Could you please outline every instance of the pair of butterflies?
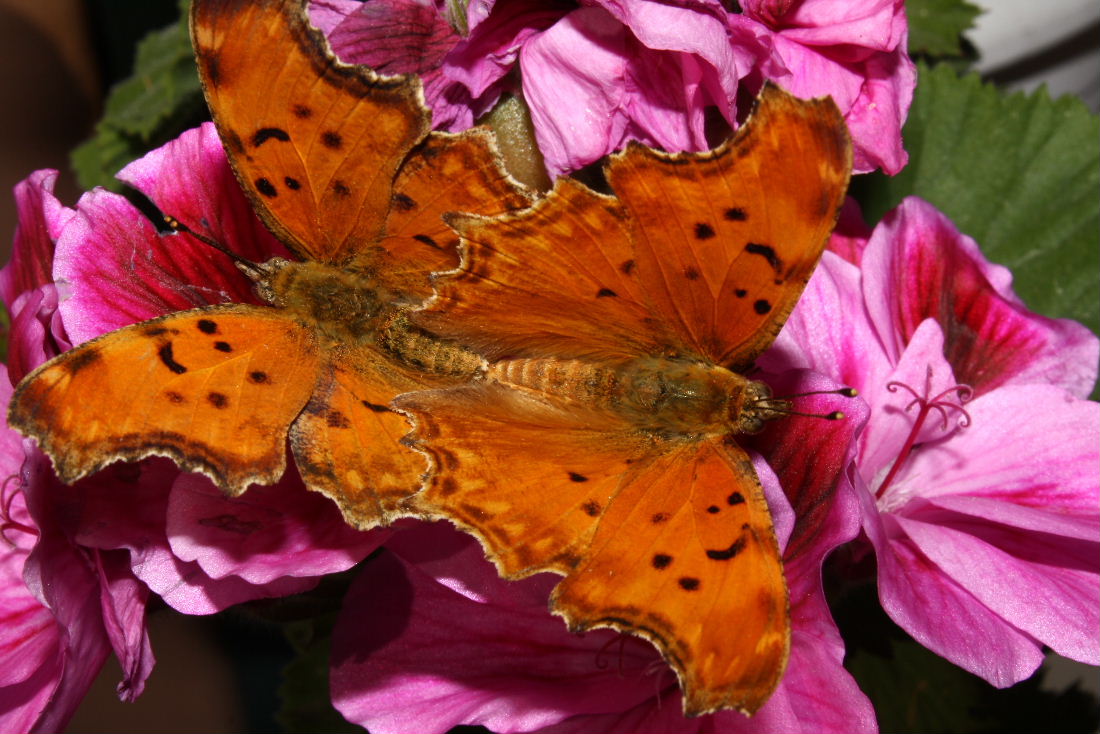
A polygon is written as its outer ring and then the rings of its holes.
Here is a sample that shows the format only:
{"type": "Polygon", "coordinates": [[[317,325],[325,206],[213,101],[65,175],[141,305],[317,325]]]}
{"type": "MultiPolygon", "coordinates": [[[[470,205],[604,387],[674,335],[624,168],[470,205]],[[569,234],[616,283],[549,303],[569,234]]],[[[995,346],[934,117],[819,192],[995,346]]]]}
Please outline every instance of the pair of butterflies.
{"type": "Polygon", "coordinates": [[[271,307],[230,303],[177,313],[124,328],[79,346],[34,371],[15,390],[8,421],[49,453],[60,478],[71,482],[114,461],[164,454],[235,495],[283,475],[287,440],[305,484],[334,498],[351,524],[366,529],[404,515],[448,519],[477,536],[502,574],[512,579],[548,570],[565,576],[553,592],[550,608],[576,630],[610,626],[654,641],[679,676],[688,715],[730,708],[752,714],[768,699],[785,669],[790,641],[787,589],[769,509],[748,456],[734,438],[775,414],[762,387],[738,375],[771,343],[809,278],[835,222],[852,164],[843,118],[830,100],[802,101],[766,86],[750,119],[727,143],[706,154],[666,155],[635,144],[610,159],[606,171],[612,197],[565,178],[537,202],[500,169],[489,133],[478,129],[455,135],[432,132],[417,78],[383,76],[336,61],[296,0],[195,0],[191,30],[208,103],[236,174],[260,218],[300,261],[274,260],[246,269],[271,307]],[[280,61],[276,71],[253,60],[256,47],[280,61]]]}

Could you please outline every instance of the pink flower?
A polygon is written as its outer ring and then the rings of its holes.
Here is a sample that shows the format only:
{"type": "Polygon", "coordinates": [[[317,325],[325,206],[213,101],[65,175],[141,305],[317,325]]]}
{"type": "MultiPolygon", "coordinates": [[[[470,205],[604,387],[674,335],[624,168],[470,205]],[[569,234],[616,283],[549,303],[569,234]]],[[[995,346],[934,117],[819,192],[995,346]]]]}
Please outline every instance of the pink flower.
{"type": "MultiPolygon", "coordinates": [[[[256,488],[240,499],[228,500],[204,477],[183,475],[168,461],[152,460],[135,465],[118,464],[69,488],[55,481],[51,496],[65,508],[68,535],[82,547],[121,554],[128,558],[134,576],[183,613],[208,614],[239,602],[294,593],[313,587],[322,575],[348,569],[384,540],[386,533],[361,533],[348,527],[333,502],[307,490],[293,471],[274,487],[256,488]]],[[[65,342],[78,344],[111,330],[170,312],[222,302],[258,302],[250,283],[224,255],[186,235],[161,237],[150,222],[124,198],[100,189],[85,194],[55,233],[56,249],[42,245],[53,261],[52,276],[63,294],[56,313],[48,317],[65,342]]],[[[259,262],[287,252],[258,222],[233,175],[212,124],[190,131],[125,168],[119,177],[141,190],[164,211],[213,237],[245,257],[259,262]]],[[[13,329],[12,343],[39,343],[37,354],[51,355],[38,331],[31,334],[13,329]]],[[[41,220],[57,206],[43,183],[39,200],[48,203],[41,220]]],[[[51,180],[38,173],[30,182],[51,180]]],[[[10,269],[25,261],[17,256],[10,269]]]]}
{"type": "Polygon", "coordinates": [[[327,0],[313,3],[312,16],[346,62],[367,64],[385,72],[421,73],[437,129],[462,130],[494,105],[502,93],[519,87],[529,107],[539,148],[552,177],[574,171],[635,140],[672,151],[708,150],[707,116],[714,110],[734,127],[748,111],[744,103],[769,78],[804,98],[831,94],[843,111],[855,138],[857,173],[878,167],[895,174],[907,160],[899,136],[915,83],[914,67],[905,54],[907,26],[901,0],[852,5],[820,0],[771,7],[762,2],[744,3],[745,14],[730,13],[718,0],[592,0],[583,4],[504,0],[470,3],[464,20],[447,17],[444,3],[427,4],[409,0],[375,0],[363,4],[327,0]],[[469,28],[465,38],[452,29],[455,25],[469,28]]]}
{"type": "MultiPolygon", "coordinates": [[[[50,492],[48,473],[39,456],[19,435],[4,426],[0,431],[0,590],[0,725],[4,731],[57,731],[63,729],[100,670],[113,646],[123,667],[124,679],[119,685],[119,696],[128,701],[140,693],[154,661],[143,622],[147,591],[134,583],[125,566],[125,558],[86,550],[72,543],[59,526],[60,517],[50,492]]],[[[0,364],[0,400],[6,407],[12,392],[6,368],[0,364]]]]}
{"type": "Polygon", "coordinates": [[[775,79],[790,92],[804,98],[830,95],[846,118],[853,139],[855,172],[867,172],[879,168],[891,175],[901,170],[909,159],[901,142],[901,128],[906,118],[916,83],[916,68],[907,55],[907,23],[903,0],[873,0],[857,3],[828,0],[745,0],[741,5],[746,15],[773,30],[772,43],[775,55],[790,73],[775,79]]]}
{"type": "Polygon", "coordinates": [[[872,413],[856,445],[855,476],[863,509],[863,529],[877,556],[879,594],[886,612],[902,627],[936,653],[1003,688],[1029,676],[1041,662],[1044,645],[1069,658],[1100,664],[1100,608],[1100,488],[1097,481],[1099,405],[1084,399],[1096,379],[1100,341],[1078,323],[1034,315],[1013,295],[1009,271],[984,261],[976,245],[929,204],[911,197],[885,218],[868,240],[858,267],[827,253],[776,345],[762,362],[811,368],[858,388],[872,413]]]}
{"type": "MultiPolygon", "coordinates": [[[[822,432],[816,419],[795,418],[763,440],[772,459],[784,459],[783,485],[797,513],[790,506],[768,464],[759,458],[754,462],[768,492],[781,542],[790,538],[784,560],[791,595],[792,645],[790,664],[777,692],[751,719],[731,711],[685,720],[676,678],[652,647],[639,639],[603,630],[573,636],[547,609],[548,594],[559,578],[548,573],[515,582],[502,581],[475,541],[439,524],[414,526],[387,542],[386,551],[368,561],[347,595],[334,635],[331,680],[334,704],[350,720],[380,734],[402,731],[444,732],[459,724],[481,724],[497,732],[607,732],[874,731],[872,707],[842,667],[843,644],[830,616],[821,587],[821,562],[830,551],[858,533],[858,502],[851,486],[841,475],[853,434],[864,418],[857,407],[850,421],[832,423],[822,432]],[[811,468],[805,459],[827,457],[811,468]]],[[[833,389],[836,383],[801,371],[775,377],[779,390],[833,389]]],[[[838,398],[816,397],[798,406],[813,411],[838,398]]]]}

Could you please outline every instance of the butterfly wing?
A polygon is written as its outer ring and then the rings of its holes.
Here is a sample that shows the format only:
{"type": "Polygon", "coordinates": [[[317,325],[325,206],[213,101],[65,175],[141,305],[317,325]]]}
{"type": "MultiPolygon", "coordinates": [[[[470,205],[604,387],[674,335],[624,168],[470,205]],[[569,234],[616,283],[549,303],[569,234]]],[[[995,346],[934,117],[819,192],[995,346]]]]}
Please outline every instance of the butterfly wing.
{"type": "Polygon", "coordinates": [[[206,98],[235,172],[259,217],[298,256],[328,262],[341,262],[380,235],[390,206],[394,176],[411,148],[428,133],[430,116],[423,104],[419,79],[411,76],[382,77],[367,68],[342,64],[334,57],[321,33],[309,25],[302,0],[258,0],[254,2],[196,0],[192,7],[191,32],[206,98]]]}
{"type": "Polygon", "coordinates": [[[526,207],[530,202],[527,192],[504,172],[500,165],[492,134],[485,128],[475,128],[459,134],[433,132],[406,160],[395,181],[393,199],[380,246],[384,251],[379,277],[390,290],[411,300],[422,301],[433,294],[429,277],[432,272],[450,270],[458,266],[458,236],[444,223],[443,214],[451,212],[464,212],[492,216],[526,207]]]}
{"type": "Polygon", "coordinates": [[[753,713],[777,686],[789,653],[787,592],[770,514],[759,482],[745,452],[732,443],[659,439],[616,422],[545,403],[497,385],[413,393],[397,399],[398,408],[411,411],[417,426],[412,443],[430,455],[436,468],[428,485],[413,501],[429,516],[450,519],[477,536],[504,576],[517,577],[548,570],[566,575],[552,595],[551,607],[575,630],[609,627],[644,636],[654,642],[681,678],[687,714],[701,714],[727,707],[753,713]]]}
{"type": "Polygon", "coordinates": [[[635,144],[610,159],[607,179],[629,215],[635,244],[638,279],[661,321],[676,332],[678,342],[714,362],[741,371],[772,342],[801,293],[831,233],[844,198],[851,168],[851,147],[843,117],[831,99],[799,100],[769,83],[760,94],[755,111],[734,137],[711,153],[670,155],[635,144]]]}
{"type": "Polygon", "coordinates": [[[433,378],[398,366],[369,349],[335,355],[308,404],[291,429],[291,447],[300,473],[307,486],[332,498],[340,507],[347,521],[360,529],[372,527],[393,515],[397,504],[419,489],[428,464],[423,456],[400,443],[409,430],[408,418],[387,406],[400,393],[434,387],[433,378]]]}
{"type": "Polygon", "coordinates": [[[493,218],[462,216],[448,217],[448,221],[463,238],[463,265],[460,271],[445,274],[436,280],[437,299],[424,310],[415,314],[416,322],[471,346],[490,358],[536,356],[625,358],[665,350],[658,324],[654,323],[636,278],[633,250],[622,209],[613,198],[598,194],[569,179],[559,179],[553,191],[529,209],[515,214],[493,218]]]}
{"type": "Polygon", "coordinates": [[[135,461],[150,455],[169,456],[184,469],[203,472],[230,494],[240,494],[252,483],[272,484],[284,473],[286,431],[311,394],[321,365],[312,335],[306,328],[275,309],[236,304],[180,312],[117,330],[65,352],[28,375],[15,390],[9,410],[9,424],[34,439],[53,460],[58,476],[70,483],[117,460],[135,461]]]}

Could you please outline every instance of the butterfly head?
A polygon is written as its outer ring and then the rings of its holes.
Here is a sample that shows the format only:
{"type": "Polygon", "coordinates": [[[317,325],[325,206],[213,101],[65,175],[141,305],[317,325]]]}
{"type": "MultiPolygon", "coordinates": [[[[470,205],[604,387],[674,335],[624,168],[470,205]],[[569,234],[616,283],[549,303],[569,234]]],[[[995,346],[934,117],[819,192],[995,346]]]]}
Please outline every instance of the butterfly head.
{"type": "Polygon", "coordinates": [[[742,401],[730,401],[730,421],[735,427],[736,432],[746,434],[754,434],[762,431],[767,421],[791,414],[791,405],[788,400],[773,397],[770,387],[761,381],[748,380],[745,386],[742,401]]]}

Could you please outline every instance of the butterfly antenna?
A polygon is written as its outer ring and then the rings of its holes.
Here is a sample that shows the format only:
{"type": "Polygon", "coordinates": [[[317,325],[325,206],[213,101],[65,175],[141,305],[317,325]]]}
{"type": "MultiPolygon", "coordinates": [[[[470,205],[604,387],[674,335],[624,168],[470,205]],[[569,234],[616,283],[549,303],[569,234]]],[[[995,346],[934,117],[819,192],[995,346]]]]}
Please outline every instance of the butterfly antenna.
{"type": "Polygon", "coordinates": [[[166,226],[173,232],[179,234],[187,234],[229,257],[240,268],[250,275],[256,278],[263,277],[266,273],[262,267],[230,250],[226,246],[210,237],[195,231],[172,216],[165,214],[163,220],[166,226]]]}
{"type": "Polygon", "coordinates": [[[768,409],[777,415],[811,417],[832,421],[845,419],[845,415],[841,410],[823,414],[802,412],[794,410],[790,407],[790,400],[796,398],[817,395],[837,395],[849,398],[858,397],[858,391],[850,386],[834,390],[827,390],[811,391],[780,396],[773,396],[756,400],[754,404],[760,407],[768,409]]]}

